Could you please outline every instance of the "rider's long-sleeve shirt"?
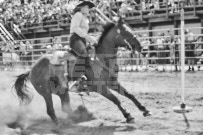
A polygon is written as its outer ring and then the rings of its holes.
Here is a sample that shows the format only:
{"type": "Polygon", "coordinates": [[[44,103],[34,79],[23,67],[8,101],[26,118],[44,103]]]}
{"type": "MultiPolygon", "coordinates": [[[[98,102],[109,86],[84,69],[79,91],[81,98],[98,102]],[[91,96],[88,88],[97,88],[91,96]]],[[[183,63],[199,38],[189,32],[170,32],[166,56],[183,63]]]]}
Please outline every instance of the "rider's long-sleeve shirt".
{"type": "Polygon", "coordinates": [[[88,18],[81,13],[82,12],[79,12],[75,13],[71,21],[70,29],[70,33],[72,34],[75,33],[79,35],[80,37],[85,38],[86,38],[86,37],[88,34],[89,26],[89,22],[88,18]]]}

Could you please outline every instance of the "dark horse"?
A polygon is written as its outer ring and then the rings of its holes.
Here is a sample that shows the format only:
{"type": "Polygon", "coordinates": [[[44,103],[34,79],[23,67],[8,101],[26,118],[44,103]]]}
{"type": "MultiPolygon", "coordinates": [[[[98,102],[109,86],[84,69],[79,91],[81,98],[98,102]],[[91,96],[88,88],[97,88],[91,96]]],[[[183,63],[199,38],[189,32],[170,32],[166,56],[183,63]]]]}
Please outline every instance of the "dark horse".
{"type": "MultiPolygon", "coordinates": [[[[128,30],[126,26],[121,19],[115,24],[110,22],[104,29],[104,31],[101,36],[98,44],[95,49],[96,50],[96,54],[101,61],[96,61],[89,65],[90,66],[85,66],[85,74],[87,78],[87,84],[90,91],[96,92],[102,95],[117,105],[120,110],[125,118],[127,122],[133,122],[134,118],[121,106],[121,102],[118,99],[110,90],[111,89],[130,99],[137,106],[140,111],[142,111],[144,116],[150,116],[151,114],[139,101],[122,86],[120,84],[117,80],[115,69],[116,63],[116,54],[119,47],[127,47],[133,50],[141,51],[141,46],[139,42],[133,34],[128,30]]],[[[67,88],[64,90],[58,91],[54,91],[53,87],[50,84],[50,78],[54,76],[58,78],[60,83],[59,86],[62,86],[61,83],[63,80],[64,66],[55,66],[51,64],[49,59],[45,57],[41,57],[38,61],[32,68],[29,72],[19,75],[14,85],[17,94],[21,101],[31,101],[30,94],[26,90],[25,80],[29,79],[34,87],[38,92],[38,93],[44,97],[47,107],[47,113],[56,124],[57,122],[57,118],[54,111],[52,98],[51,94],[53,93],[58,95],[60,97],[62,106],[62,110],[68,113],[71,112],[69,96],[69,89],[67,88]]]]}

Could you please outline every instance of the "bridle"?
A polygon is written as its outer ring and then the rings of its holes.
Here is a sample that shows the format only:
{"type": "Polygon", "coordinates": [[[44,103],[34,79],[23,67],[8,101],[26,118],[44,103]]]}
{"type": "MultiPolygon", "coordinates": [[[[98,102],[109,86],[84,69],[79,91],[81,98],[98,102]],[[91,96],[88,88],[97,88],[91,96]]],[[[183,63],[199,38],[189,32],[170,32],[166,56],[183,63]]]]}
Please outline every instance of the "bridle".
{"type": "MultiPolygon", "coordinates": [[[[136,36],[132,34],[129,35],[132,35],[128,38],[124,38],[125,36],[123,32],[122,33],[120,28],[118,28],[117,30],[118,36],[117,34],[116,38],[119,38],[121,35],[123,39],[126,44],[128,49],[130,49],[131,52],[133,52],[132,45],[131,47],[130,43],[134,38],[136,38],[136,36]]],[[[129,32],[130,34],[130,32],[125,29],[125,31],[129,32]]]]}
{"type": "MultiPolygon", "coordinates": [[[[118,38],[122,37],[124,42],[126,43],[126,47],[132,52],[134,52],[131,45],[130,44],[131,41],[135,38],[136,38],[136,36],[132,34],[128,31],[127,31],[128,30],[123,28],[124,30],[125,31],[129,32],[131,36],[128,38],[124,38],[126,35],[125,36],[123,32],[121,32],[121,28],[117,28],[116,31],[117,33],[116,38],[118,38]]],[[[117,51],[118,50],[118,46],[114,47],[110,47],[98,46],[101,48],[113,50],[117,51]]]]}

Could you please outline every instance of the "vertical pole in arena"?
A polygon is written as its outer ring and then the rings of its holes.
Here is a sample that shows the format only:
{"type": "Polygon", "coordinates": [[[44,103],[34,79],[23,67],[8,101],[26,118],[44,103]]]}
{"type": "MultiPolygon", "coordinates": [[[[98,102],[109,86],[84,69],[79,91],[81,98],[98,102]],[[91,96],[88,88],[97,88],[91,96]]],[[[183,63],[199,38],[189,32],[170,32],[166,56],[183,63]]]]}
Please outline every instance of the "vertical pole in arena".
{"type": "Polygon", "coordinates": [[[174,107],[174,111],[178,113],[183,113],[192,111],[192,109],[193,108],[186,106],[185,101],[185,42],[184,27],[184,9],[181,9],[181,102],[180,107],[174,107]]]}

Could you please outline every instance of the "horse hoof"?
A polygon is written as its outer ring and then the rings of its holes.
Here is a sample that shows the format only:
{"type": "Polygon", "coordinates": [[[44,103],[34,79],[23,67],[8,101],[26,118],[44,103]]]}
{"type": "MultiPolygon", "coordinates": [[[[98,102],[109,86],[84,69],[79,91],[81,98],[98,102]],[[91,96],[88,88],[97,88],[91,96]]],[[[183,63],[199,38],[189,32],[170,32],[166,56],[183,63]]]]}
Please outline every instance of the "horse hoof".
{"type": "Polygon", "coordinates": [[[144,117],[151,116],[152,114],[153,113],[149,111],[145,111],[143,114],[144,117]]]}
{"type": "Polygon", "coordinates": [[[129,123],[135,123],[135,121],[133,117],[129,117],[131,118],[127,118],[126,122],[129,123]]]}
{"type": "Polygon", "coordinates": [[[60,124],[59,123],[57,119],[55,119],[53,120],[56,125],[60,124]]]}

